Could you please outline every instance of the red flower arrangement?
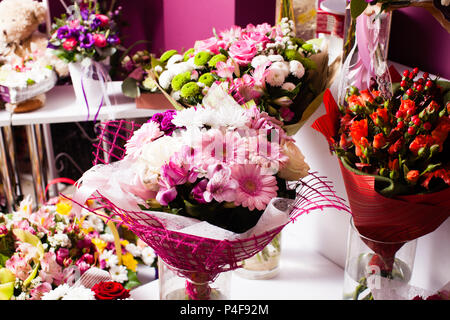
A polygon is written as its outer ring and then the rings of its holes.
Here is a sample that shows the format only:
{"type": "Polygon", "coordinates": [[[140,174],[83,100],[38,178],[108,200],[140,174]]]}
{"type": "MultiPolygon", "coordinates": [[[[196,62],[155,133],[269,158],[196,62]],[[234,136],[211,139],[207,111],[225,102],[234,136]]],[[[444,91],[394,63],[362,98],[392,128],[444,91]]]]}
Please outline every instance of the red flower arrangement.
{"type": "Polygon", "coordinates": [[[416,67],[413,71],[405,70],[392,98],[386,99],[374,88],[359,91],[355,86],[348,89],[344,105],[338,106],[329,90],[324,94],[324,102],[327,113],[315,121],[312,127],[324,135],[330,146],[330,150],[338,156],[355,226],[360,234],[378,242],[364,241],[376,254],[381,269],[392,270],[396,253],[404,243],[432,232],[450,216],[450,165],[449,156],[450,107],[448,82],[433,79],[426,73],[416,80],[419,71],[416,67]]]}

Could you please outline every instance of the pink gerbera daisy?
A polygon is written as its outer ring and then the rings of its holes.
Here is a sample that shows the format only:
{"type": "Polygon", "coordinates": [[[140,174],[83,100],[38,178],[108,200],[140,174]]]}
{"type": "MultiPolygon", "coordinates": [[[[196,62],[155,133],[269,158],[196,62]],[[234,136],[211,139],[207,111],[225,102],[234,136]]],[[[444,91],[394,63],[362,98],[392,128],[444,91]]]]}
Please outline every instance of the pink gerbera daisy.
{"type": "Polygon", "coordinates": [[[240,164],[232,167],[232,178],[237,181],[238,185],[236,192],[236,198],[235,203],[238,205],[249,208],[251,211],[255,209],[260,210],[264,210],[271,199],[277,196],[277,182],[274,176],[263,174],[259,166],[252,164],[240,164]]]}

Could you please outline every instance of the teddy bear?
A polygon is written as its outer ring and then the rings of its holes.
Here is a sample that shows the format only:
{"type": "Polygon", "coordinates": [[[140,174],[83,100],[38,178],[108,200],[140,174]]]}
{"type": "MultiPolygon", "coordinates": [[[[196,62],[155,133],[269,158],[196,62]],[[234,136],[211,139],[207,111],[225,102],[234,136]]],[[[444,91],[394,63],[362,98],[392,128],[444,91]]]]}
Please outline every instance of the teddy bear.
{"type": "Polygon", "coordinates": [[[15,113],[32,111],[42,107],[45,101],[45,93],[55,84],[57,77],[66,77],[69,73],[67,64],[54,55],[47,49],[48,39],[47,35],[39,31],[39,26],[45,22],[48,12],[45,4],[35,0],[2,0],[0,4],[0,85],[2,78],[11,84],[18,85],[25,78],[27,88],[31,97],[25,96],[18,100],[5,99],[5,109],[15,113]],[[27,78],[31,74],[37,78],[27,78]],[[34,84],[36,81],[45,85],[34,84]],[[32,90],[28,85],[34,85],[32,90]],[[29,72],[24,74],[19,72],[29,72]]]}

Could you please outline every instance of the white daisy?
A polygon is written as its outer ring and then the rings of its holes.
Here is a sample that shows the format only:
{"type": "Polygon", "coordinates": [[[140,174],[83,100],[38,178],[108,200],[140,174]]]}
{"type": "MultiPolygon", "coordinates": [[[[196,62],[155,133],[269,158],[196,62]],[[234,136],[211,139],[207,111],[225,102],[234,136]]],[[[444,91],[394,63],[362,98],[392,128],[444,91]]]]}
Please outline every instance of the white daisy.
{"type": "Polygon", "coordinates": [[[113,281],[116,281],[122,283],[128,280],[128,275],[127,277],[128,272],[126,267],[122,265],[118,265],[111,268],[110,268],[109,272],[113,281]]]}
{"type": "Polygon", "coordinates": [[[155,260],[156,256],[152,248],[150,247],[144,247],[141,252],[141,257],[144,264],[148,266],[152,265],[155,260]]]}
{"type": "Polygon", "coordinates": [[[116,256],[112,250],[104,250],[100,255],[100,257],[99,258],[104,261],[105,261],[106,265],[106,267],[112,268],[118,265],[119,261],[117,255],[116,256]]]}
{"type": "Polygon", "coordinates": [[[125,246],[125,249],[129,252],[135,257],[139,257],[141,254],[141,249],[133,243],[130,243],[125,246]]]}

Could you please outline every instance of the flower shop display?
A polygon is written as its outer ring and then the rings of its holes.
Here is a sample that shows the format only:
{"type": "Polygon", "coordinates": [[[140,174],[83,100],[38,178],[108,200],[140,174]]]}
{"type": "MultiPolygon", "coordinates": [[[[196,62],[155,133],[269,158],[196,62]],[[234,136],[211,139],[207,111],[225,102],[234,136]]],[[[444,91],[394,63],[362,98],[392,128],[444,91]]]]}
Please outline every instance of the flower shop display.
{"type": "Polygon", "coordinates": [[[321,99],[315,99],[321,94],[333,77],[333,69],[328,67],[327,42],[319,39],[305,41],[296,37],[293,31],[293,22],[284,18],[279,24],[272,26],[266,23],[254,26],[250,24],[243,28],[236,26],[220,32],[214,32],[214,36],[196,42],[193,47],[184,52],[169,50],[152,62],[152,69],[148,73],[149,81],[155,80],[158,87],[167,97],[177,109],[201,104],[210,87],[217,82],[226,84],[237,102],[243,104],[252,101],[263,111],[283,122],[288,133],[292,135],[318,106],[321,99]]]}
{"type": "Polygon", "coordinates": [[[74,203],[82,204],[89,198],[95,198],[107,203],[120,218],[119,220],[156,251],[158,258],[185,278],[192,280],[187,282],[185,287],[177,289],[188,299],[204,299],[216,297],[209,283],[223,272],[237,269],[242,261],[262,250],[282,230],[285,225],[302,213],[331,206],[346,210],[346,206],[334,193],[328,181],[314,174],[308,174],[308,167],[295,144],[281,127],[282,122],[259,110],[257,106],[239,105],[233,98],[224,84],[217,84],[212,86],[201,105],[181,110],[170,110],[156,114],[146,123],[141,126],[123,121],[114,121],[107,124],[99,138],[99,147],[103,141],[103,135],[114,135],[114,143],[110,143],[111,158],[107,161],[97,154],[96,165],[85,173],[79,181],[77,191],[73,197],[74,203]],[[291,186],[286,181],[293,181],[291,186]]]}
{"type": "Polygon", "coordinates": [[[86,108],[89,113],[93,107],[96,112],[94,122],[97,118],[98,112],[103,105],[111,106],[111,103],[107,91],[108,84],[111,80],[107,68],[109,57],[115,54],[120,43],[114,19],[119,13],[114,11],[105,13],[99,11],[95,1],[88,0],[66,7],[67,12],[60,17],[55,19],[52,28],[52,33],[48,46],[53,49],[53,53],[68,64],[71,78],[78,104],[86,108]]]}
{"type": "MultiPolygon", "coordinates": [[[[362,239],[370,249],[374,251],[369,266],[376,266],[384,277],[398,279],[402,266],[395,253],[405,244],[433,231],[443,223],[450,215],[449,195],[449,144],[448,134],[450,130],[449,87],[448,82],[434,78],[426,72],[419,76],[419,69],[403,71],[400,82],[393,85],[395,89],[392,98],[384,98],[375,86],[362,90],[350,86],[345,99],[345,104],[337,104],[329,91],[325,93],[324,100],[327,113],[314,122],[313,127],[325,136],[333,153],[338,157],[350,204],[354,224],[362,239]]],[[[363,274],[350,275],[356,282],[367,277],[367,265],[361,265],[359,269],[363,274]]]]}
{"type": "Polygon", "coordinates": [[[17,212],[0,214],[0,298],[6,300],[12,299],[17,300],[40,300],[44,294],[61,286],[69,288],[88,270],[94,267],[98,267],[110,277],[112,281],[121,283],[126,289],[130,289],[140,284],[137,275],[137,264],[143,264],[149,266],[156,267],[156,258],[153,250],[141,242],[134,236],[130,237],[128,232],[121,228],[117,229],[115,225],[84,209],[77,217],[72,207],[72,203],[63,197],[56,198],[36,210],[32,210],[32,201],[28,196],[21,204],[17,212]]]}
{"type": "Polygon", "coordinates": [[[42,107],[45,101],[45,93],[55,85],[58,75],[63,76],[67,74],[67,69],[64,64],[47,50],[48,37],[37,29],[45,21],[46,7],[42,2],[30,0],[19,1],[11,0],[4,0],[0,4],[0,98],[5,104],[5,108],[12,113],[19,113],[32,111],[42,107]]]}

